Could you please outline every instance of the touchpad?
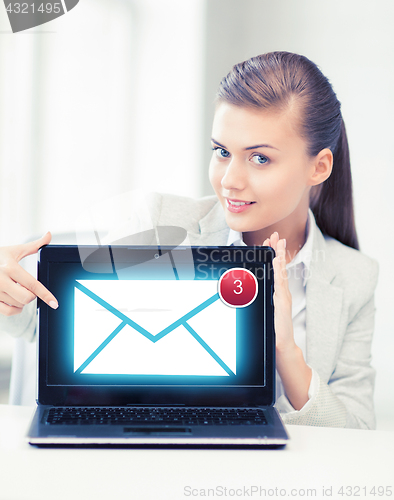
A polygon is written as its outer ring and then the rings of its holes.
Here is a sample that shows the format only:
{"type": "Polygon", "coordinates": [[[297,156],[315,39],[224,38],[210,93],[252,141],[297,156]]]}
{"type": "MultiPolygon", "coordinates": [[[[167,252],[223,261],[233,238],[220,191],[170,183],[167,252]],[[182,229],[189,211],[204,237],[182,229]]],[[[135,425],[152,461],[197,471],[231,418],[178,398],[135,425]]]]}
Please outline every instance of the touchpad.
{"type": "Polygon", "coordinates": [[[135,427],[124,427],[123,432],[131,434],[147,434],[151,435],[166,434],[166,435],[171,434],[191,434],[192,432],[191,428],[183,427],[172,427],[150,426],[137,426],[135,427]]]}

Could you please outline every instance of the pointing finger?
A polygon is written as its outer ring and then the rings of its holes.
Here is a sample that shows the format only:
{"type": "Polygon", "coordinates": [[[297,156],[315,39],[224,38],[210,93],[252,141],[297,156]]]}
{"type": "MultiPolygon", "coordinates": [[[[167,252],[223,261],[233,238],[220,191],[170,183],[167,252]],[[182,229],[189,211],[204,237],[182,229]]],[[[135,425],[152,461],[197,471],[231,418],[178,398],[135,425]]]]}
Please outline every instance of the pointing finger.
{"type": "MultiPolygon", "coordinates": [[[[54,309],[58,308],[58,303],[54,295],[37,280],[26,271],[22,267],[18,265],[15,269],[12,278],[14,280],[25,288],[31,292],[36,296],[40,298],[47,304],[54,309]]],[[[14,298],[18,299],[17,297],[14,298]]]]}
{"type": "Polygon", "coordinates": [[[14,247],[16,251],[15,254],[16,260],[19,262],[23,258],[30,255],[37,253],[40,248],[45,245],[49,244],[51,240],[51,233],[47,232],[45,235],[38,239],[21,245],[18,245],[14,247]]]}

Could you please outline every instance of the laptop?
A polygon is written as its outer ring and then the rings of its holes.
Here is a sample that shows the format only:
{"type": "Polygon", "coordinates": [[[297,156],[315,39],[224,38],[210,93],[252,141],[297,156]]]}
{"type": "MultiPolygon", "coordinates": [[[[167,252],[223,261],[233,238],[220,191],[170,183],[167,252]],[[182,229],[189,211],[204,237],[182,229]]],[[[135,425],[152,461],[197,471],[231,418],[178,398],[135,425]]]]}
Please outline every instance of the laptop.
{"type": "Polygon", "coordinates": [[[39,446],[212,447],[252,448],[285,446],[289,437],[275,407],[275,345],[273,301],[273,249],[269,247],[185,247],[155,246],[82,246],[48,245],[39,251],[38,278],[58,299],[59,309],[53,310],[39,299],[38,368],[37,408],[28,432],[28,443],[39,446]]]}

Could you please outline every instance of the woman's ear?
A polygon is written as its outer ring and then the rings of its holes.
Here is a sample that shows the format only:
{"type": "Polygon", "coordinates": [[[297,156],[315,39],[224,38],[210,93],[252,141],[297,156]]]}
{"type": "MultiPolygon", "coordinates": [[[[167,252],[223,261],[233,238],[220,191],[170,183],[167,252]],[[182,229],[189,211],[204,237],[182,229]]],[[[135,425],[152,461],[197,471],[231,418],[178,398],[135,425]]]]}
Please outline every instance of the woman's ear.
{"type": "Polygon", "coordinates": [[[314,186],[318,185],[322,183],[331,175],[333,163],[333,155],[331,149],[325,148],[319,152],[316,156],[313,161],[313,166],[312,173],[309,179],[309,185],[314,186]]]}

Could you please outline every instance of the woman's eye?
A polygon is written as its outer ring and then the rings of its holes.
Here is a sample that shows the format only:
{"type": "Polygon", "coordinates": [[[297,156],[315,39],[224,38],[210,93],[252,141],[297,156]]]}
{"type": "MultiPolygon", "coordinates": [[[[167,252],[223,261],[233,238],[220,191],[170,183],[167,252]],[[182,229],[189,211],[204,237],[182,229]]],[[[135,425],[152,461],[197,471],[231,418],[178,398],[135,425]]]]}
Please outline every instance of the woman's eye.
{"type": "Polygon", "coordinates": [[[268,158],[262,155],[254,155],[252,159],[252,161],[256,164],[260,165],[264,164],[268,162],[268,158]]]}
{"type": "Polygon", "coordinates": [[[218,158],[226,158],[230,156],[230,153],[226,150],[222,148],[214,148],[215,153],[218,158]]]}

